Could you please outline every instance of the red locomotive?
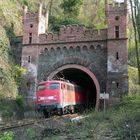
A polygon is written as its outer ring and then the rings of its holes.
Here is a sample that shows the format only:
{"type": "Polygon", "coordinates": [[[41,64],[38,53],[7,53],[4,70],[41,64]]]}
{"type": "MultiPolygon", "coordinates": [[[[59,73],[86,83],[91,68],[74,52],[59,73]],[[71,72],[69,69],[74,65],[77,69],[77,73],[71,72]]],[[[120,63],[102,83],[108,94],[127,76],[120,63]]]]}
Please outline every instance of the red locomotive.
{"type": "Polygon", "coordinates": [[[44,81],[39,83],[37,89],[37,98],[36,102],[37,110],[39,111],[43,111],[43,112],[45,116],[49,116],[49,114],[55,111],[56,112],[61,115],[69,112],[74,113],[74,110],[75,106],[79,106],[84,105],[85,99],[84,93],[79,86],[76,85],[72,83],[66,81],[58,80],[52,80],[50,81],[44,81]]]}

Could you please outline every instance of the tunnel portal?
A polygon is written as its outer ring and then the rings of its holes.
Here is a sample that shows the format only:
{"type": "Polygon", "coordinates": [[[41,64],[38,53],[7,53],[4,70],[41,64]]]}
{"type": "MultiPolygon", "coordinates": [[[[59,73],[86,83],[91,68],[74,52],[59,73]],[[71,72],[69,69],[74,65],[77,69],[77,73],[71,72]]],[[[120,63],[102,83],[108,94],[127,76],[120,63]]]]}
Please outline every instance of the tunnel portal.
{"type": "Polygon", "coordinates": [[[97,108],[99,103],[99,91],[100,91],[98,82],[96,78],[92,72],[91,72],[86,68],[82,66],[74,65],[66,65],[68,66],[64,66],[55,70],[55,71],[51,73],[49,77],[52,79],[63,79],[67,80],[72,83],[75,83],[80,86],[83,90],[86,97],[85,107],[88,108],[97,108]]]}

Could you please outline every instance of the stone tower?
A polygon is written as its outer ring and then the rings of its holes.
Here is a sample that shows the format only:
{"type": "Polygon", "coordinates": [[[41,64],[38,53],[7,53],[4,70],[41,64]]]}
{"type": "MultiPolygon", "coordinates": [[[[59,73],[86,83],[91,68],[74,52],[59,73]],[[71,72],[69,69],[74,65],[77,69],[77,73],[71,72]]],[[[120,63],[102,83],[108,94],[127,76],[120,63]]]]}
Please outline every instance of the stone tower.
{"type": "Polygon", "coordinates": [[[23,34],[24,32],[23,37],[23,44],[34,44],[39,43],[39,36],[40,34],[44,34],[46,31],[48,27],[48,12],[43,13],[43,8],[42,4],[39,4],[39,9],[37,13],[29,13],[27,9],[27,6],[24,7],[23,14],[23,34]]]}
{"type": "Polygon", "coordinates": [[[115,2],[111,4],[110,5],[109,0],[106,0],[106,15],[108,28],[107,29],[107,92],[110,93],[110,96],[112,100],[110,103],[116,102],[120,97],[123,94],[129,92],[127,91],[128,87],[128,79],[127,60],[127,28],[126,30],[127,24],[127,0],[123,0],[125,1],[123,3],[119,3],[115,2]]]}

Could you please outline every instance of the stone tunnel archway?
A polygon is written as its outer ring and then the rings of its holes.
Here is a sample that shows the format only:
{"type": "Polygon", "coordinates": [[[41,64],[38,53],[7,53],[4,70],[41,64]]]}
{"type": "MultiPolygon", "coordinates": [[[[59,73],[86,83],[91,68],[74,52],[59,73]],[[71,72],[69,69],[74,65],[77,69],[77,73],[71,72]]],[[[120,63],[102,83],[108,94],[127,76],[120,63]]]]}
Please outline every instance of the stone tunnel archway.
{"type": "Polygon", "coordinates": [[[87,68],[83,66],[75,64],[67,64],[65,65],[64,65],[58,68],[51,73],[49,74],[49,78],[52,79],[56,77],[63,77],[69,80],[77,83],[81,86],[86,89],[87,93],[89,93],[89,100],[87,102],[91,103],[95,108],[96,109],[97,109],[99,105],[99,101],[100,87],[99,83],[95,75],[87,68]]]}

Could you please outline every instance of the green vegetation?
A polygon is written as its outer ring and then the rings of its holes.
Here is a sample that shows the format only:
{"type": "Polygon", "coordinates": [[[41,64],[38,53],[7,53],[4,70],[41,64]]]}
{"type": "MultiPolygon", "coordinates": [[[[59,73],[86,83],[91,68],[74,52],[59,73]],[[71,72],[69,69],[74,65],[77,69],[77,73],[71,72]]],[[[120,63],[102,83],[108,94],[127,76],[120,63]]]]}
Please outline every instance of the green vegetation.
{"type": "MultiPolygon", "coordinates": [[[[15,98],[18,93],[18,88],[22,80],[21,75],[25,73],[25,70],[24,70],[18,66],[15,66],[14,62],[15,62],[14,58],[11,52],[11,50],[12,46],[10,44],[11,38],[16,37],[14,36],[22,35],[22,22],[22,7],[23,5],[27,5],[30,11],[34,12],[37,11],[38,7],[38,1],[36,0],[15,0],[11,1],[9,0],[5,0],[7,1],[0,2],[0,20],[1,18],[0,27],[0,37],[1,35],[0,42],[0,94],[0,98],[4,97],[13,97],[15,98]]],[[[86,0],[69,0],[71,1],[65,0],[56,1],[50,0],[44,0],[43,2],[46,8],[50,10],[49,29],[49,31],[58,31],[60,26],[62,25],[75,24],[84,24],[88,27],[95,28],[102,28],[106,27],[105,23],[104,4],[104,0],[96,1],[86,0]]],[[[129,38],[130,36],[129,43],[129,64],[134,67],[136,66],[136,62],[134,45],[132,29],[132,24],[129,24],[129,38]]],[[[131,91],[135,89],[136,85],[135,84],[137,80],[134,80],[136,81],[130,79],[130,89],[131,91]],[[135,83],[132,82],[134,81],[135,83]]],[[[132,66],[130,69],[132,70],[132,66]]],[[[134,72],[129,72],[132,73],[134,72]]]]}
{"type": "Polygon", "coordinates": [[[9,37],[13,35],[12,32],[8,32],[6,27],[10,27],[13,23],[14,27],[13,27],[16,32],[16,29],[19,24],[17,21],[19,21],[18,18],[19,18],[18,13],[19,13],[17,7],[16,9],[16,5],[11,1],[10,0],[6,1],[0,2],[0,20],[1,18],[0,27],[0,37],[1,35],[0,42],[0,98],[12,97],[16,97],[17,91],[17,86],[15,82],[15,80],[12,73],[12,57],[8,54],[10,54],[10,42],[9,37]],[[12,16],[9,15],[13,14],[12,15],[12,16]],[[8,34],[9,36],[6,35],[8,34]]]}
{"type": "Polygon", "coordinates": [[[15,65],[12,70],[14,71],[12,72],[17,86],[21,86],[21,84],[23,80],[22,75],[26,74],[26,69],[25,69],[18,65],[15,65]]]}
{"type": "Polygon", "coordinates": [[[46,133],[46,139],[52,140],[59,139],[63,140],[66,139],[79,140],[77,139],[88,140],[100,140],[104,139],[127,140],[139,140],[140,136],[140,131],[139,133],[140,127],[140,119],[139,121],[140,115],[140,109],[139,111],[140,105],[140,92],[135,95],[128,97],[127,96],[122,99],[118,105],[106,110],[108,111],[104,114],[102,110],[97,112],[95,112],[92,110],[85,114],[87,117],[84,119],[72,123],[70,122],[66,124],[65,128],[59,127],[59,129],[53,128],[51,128],[52,136],[47,130],[46,133]],[[54,133],[55,130],[59,131],[59,133],[54,133]]]}
{"type": "Polygon", "coordinates": [[[7,132],[3,132],[5,133],[2,135],[0,135],[0,140],[13,140],[14,136],[14,133],[11,131],[7,132]]]}
{"type": "Polygon", "coordinates": [[[140,7],[140,1],[138,0],[132,1],[134,0],[129,0],[131,9],[131,18],[134,31],[133,32],[133,37],[135,41],[134,43],[135,45],[135,51],[136,63],[138,70],[138,83],[140,86],[140,56],[139,58],[140,54],[139,56],[140,52],[140,46],[139,48],[140,44],[140,20],[139,22],[140,16],[140,9],[139,11],[140,7]]]}
{"type": "Polygon", "coordinates": [[[31,138],[35,138],[36,134],[35,129],[33,128],[28,128],[26,131],[28,137],[31,138]]]}
{"type": "Polygon", "coordinates": [[[23,96],[19,95],[16,97],[16,102],[19,107],[22,108],[24,107],[24,101],[25,103],[23,96]]]}
{"type": "Polygon", "coordinates": [[[67,18],[72,17],[77,17],[79,14],[81,7],[83,3],[83,0],[63,0],[62,4],[61,5],[61,6],[63,10],[64,15],[67,16],[69,17],[67,18]]]}
{"type": "Polygon", "coordinates": [[[79,24],[81,23],[77,20],[79,19],[69,18],[55,17],[51,16],[50,19],[49,24],[50,22],[50,27],[51,31],[55,31],[53,32],[59,31],[60,26],[63,25],[77,24],[79,24]]]}
{"type": "MultiPolygon", "coordinates": [[[[140,138],[140,119],[140,88],[138,85],[138,72],[137,67],[134,36],[133,29],[131,21],[130,20],[128,32],[129,44],[128,52],[129,56],[129,96],[123,97],[119,104],[107,110],[106,114],[104,116],[103,111],[94,112],[90,110],[87,118],[76,123],[67,123],[65,128],[54,129],[55,131],[51,128],[45,130],[43,134],[46,139],[54,140],[65,139],[84,139],[89,140],[104,139],[106,136],[110,139],[116,138],[120,140],[135,140],[140,138]],[[48,131],[53,134],[48,135],[48,131]]],[[[33,12],[38,11],[38,0],[4,0],[0,2],[0,99],[4,99],[0,103],[0,110],[4,110],[1,115],[5,118],[10,117],[14,117],[14,107],[22,118],[25,102],[23,97],[19,95],[18,88],[20,85],[22,80],[21,75],[27,73],[24,69],[14,63],[15,61],[13,56],[11,53],[11,38],[22,35],[22,9],[23,5],[27,5],[29,10],[33,12]],[[5,100],[6,97],[14,98],[14,101],[5,100]]],[[[100,29],[106,27],[105,21],[104,6],[104,0],[92,1],[94,0],[44,0],[45,8],[50,10],[49,25],[49,31],[58,31],[61,25],[76,24],[83,24],[87,27],[100,29]]],[[[0,140],[13,140],[15,134],[11,131],[0,134],[0,140]]],[[[36,132],[35,128],[28,128],[25,135],[31,139],[37,139],[36,132]]],[[[139,32],[139,20],[140,16],[137,16],[137,27],[139,32]]]]}
{"type": "Polygon", "coordinates": [[[131,95],[137,93],[139,90],[140,92],[140,88],[138,84],[138,72],[137,68],[129,66],[128,73],[129,71],[129,94],[131,95]]]}
{"type": "MultiPolygon", "coordinates": [[[[129,42],[129,46],[128,50],[129,56],[129,96],[123,97],[119,104],[112,108],[107,110],[106,116],[102,111],[94,112],[89,112],[89,117],[82,121],[76,123],[68,123],[65,129],[60,129],[59,133],[54,136],[46,137],[53,140],[57,139],[57,140],[61,139],[60,135],[65,134],[64,138],[75,139],[93,139],[91,140],[97,139],[100,135],[102,140],[107,134],[112,140],[112,137],[116,137],[120,140],[135,140],[140,138],[140,134],[138,130],[140,130],[139,122],[140,114],[140,88],[138,85],[138,75],[135,51],[134,33],[131,31],[133,30],[131,21],[129,24],[128,34],[129,42]]],[[[21,75],[27,72],[24,69],[17,65],[15,65],[15,61],[12,53],[11,52],[13,46],[11,46],[11,41],[13,37],[22,35],[22,6],[27,5],[29,10],[33,12],[37,11],[38,7],[38,0],[4,0],[0,2],[0,99],[10,98],[14,98],[19,108],[19,113],[23,115],[24,101],[23,97],[19,95],[18,89],[20,85],[22,80],[21,75]]],[[[49,31],[58,31],[61,25],[76,24],[84,24],[88,27],[93,28],[105,28],[106,26],[105,22],[104,5],[104,0],[92,1],[94,0],[60,0],[56,1],[52,0],[43,0],[45,7],[50,10],[49,25],[49,31]]],[[[13,116],[12,107],[2,105],[9,103],[5,101],[0,103],[0,110],[4,110],[2,116],[5,117],[13,116]]],[[[6,132],[2,135],[0,135],[0,140],[12,140],[14,136],[14,132],[6,132]]],[[[26,132],[29,138],[35,138],[35,129],[29,128],[26,132]]]]}
{"type": "Polygon", "coordinates": [[[0,117],[2,117],[2,120],[5,121],[9,120],[9,121],[17,118],[21,118],[20,119],[24,117],[25,106],[25,102],[24,98],[20,95],[19,94],[16,98],[16,99],[7,98],[3,99],[0,100],[0,117]]]}
{"type": "MultiPolygon", "coordinates": [[[[134,95],[128,96],[123,97],[121,101],[116,105],[113,107],[107,109],[105,115],[102,110],[94,111],[92,109],[85,113],[86,118],[71,122],[64,120],[57,120],[57,116],[54,120],[59,124],[50,124],[52,123],[51,121],[49,125],[44,124],[40,124],[39,127],[33,127],[25,128],[25,132],[24,136],[26,140],[35,139],[39,139],[41,138],[45,140],[67,140],[65,139],[78,140],[80,139],[85,140],[101,140],[105,139],[118,140],[139,140],[140,136],[140,119],[139,121],[140,115],[140,92],[138,92],[134,95]]],[[[15,136],[17,135],[12,132],[4,132],[6,133],[0,135],[0,140],[13,140],[13,133],[15,136]]]]}

